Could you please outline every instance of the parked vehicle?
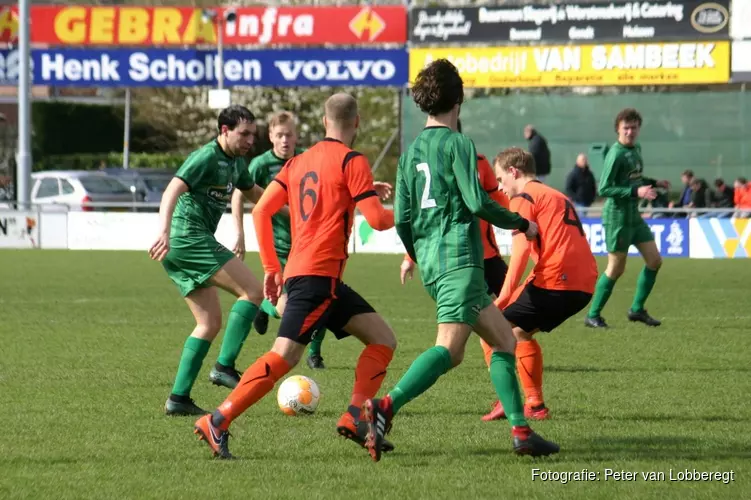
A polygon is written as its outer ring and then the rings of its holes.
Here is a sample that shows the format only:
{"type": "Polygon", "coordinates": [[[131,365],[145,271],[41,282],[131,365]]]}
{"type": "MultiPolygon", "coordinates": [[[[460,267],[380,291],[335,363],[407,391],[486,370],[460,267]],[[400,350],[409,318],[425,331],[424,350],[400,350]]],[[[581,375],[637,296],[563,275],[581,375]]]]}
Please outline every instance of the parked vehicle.
{"type": "Polygon", "coordinates": [[[124,169],[120,167],[108,167],[99,170],[116,177],[129,186],[135,188],[137,193],[142,196],[143,202],[156,203],[160,203],[164,191],[174,175],[176,171],[172,169],[138,168],[124,169]]]}
{"type": "MultiPolygon", "coordinates": [[[[102,172],[94,171],[44,171],[32,173],[31,201],[35,204],[48,205],[62,209],[92,211],[96,209],[89,203],[110,202],[138,202],[143,201],[143,197],[119,180],[102,172]]],[[[98,208],[95,210],[121,211],[129,211],[129,207],[114,207],[110,208],[98,208]]]]}

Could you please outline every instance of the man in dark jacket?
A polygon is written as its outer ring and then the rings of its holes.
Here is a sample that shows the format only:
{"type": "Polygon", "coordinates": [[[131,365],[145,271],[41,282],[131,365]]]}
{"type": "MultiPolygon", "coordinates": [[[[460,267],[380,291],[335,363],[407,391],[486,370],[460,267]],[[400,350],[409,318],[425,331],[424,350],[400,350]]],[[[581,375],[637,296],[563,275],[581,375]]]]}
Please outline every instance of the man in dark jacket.
{"type": "Polygon", "coordinates": [[[714,181],[715,189],[713,196],[713,205],[718,208],[727,208],[731,209],[730,211],[723,213],[719,213],[713,214],[717,217],[731,217],[734,204],[734,189],[726,184],[723,179],[719,178],[714,181]]]}
{"type": "Polygon", "coordinates": [[[577,156],[575,167],[572,170],[567,176],[565,188],[566,195],[571,199],[575,206],[580,207],[590,207],[596,198],[596,183],[595,178],[589,167],[587,156],[582,153],[577,156]]]}
{"type": "Polygon", "coordinates": [[[534,158],[536,167],[537,179],[544,183],[545,178],[551,173],[551,165],[550,152],[545,138],[538,133],[532,125],[527,125],[524,130],[524,135],[528,142],[528,149],[534,158]]]}

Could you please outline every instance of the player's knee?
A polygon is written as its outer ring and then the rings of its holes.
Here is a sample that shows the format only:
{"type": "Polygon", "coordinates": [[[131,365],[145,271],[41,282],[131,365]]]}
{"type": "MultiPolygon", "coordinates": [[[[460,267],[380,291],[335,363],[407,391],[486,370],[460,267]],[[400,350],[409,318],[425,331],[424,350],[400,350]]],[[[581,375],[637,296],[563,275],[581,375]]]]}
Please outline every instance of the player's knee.
{"type": "Polygon", "coordinates": [[[238,299],[245,300],[254,304],[259,307],[264,298],[263,293],[261,289],[257,290],[251,289],[245,291],[238,299]]]}
{"type": "Polygon", "coordinates": [[[305,349],[304,345],[286,338],[278,336],[271,349],[271,351],[282,357],[288,364],[291,368],[297,365],[302,357],[305,349]]]}
{"type": "Polygon", "coordinates": [[[221,313],[217,315],[209,315],[199,321],[196,327],[196,331],[194,335],[208,340],[213,340],[219,333],[222,327],[222,320],[221,313]]]}
{"type": "Polygon", "coordinates": [[[646,266],[650,269],[656,271],[660,269],[662,265],[662,258],[658,253],[657,255],[653,256],[647,260],[646,261],[646,266]]]}
{"type": "Polygon", "coordinates": [[[625,264],[619,264],[609,265],[606,270],[606,274],[610,279],[614,280],[618,280],[623,274],[625,270],[625,264]]]}
{"type": "Polygon", "coordinates": [[[397,347],[397,341],[394,331],[389,327],[387,326],[378,334],[376,343],[387,346],[393,351],[395,351],[397,347]]]}

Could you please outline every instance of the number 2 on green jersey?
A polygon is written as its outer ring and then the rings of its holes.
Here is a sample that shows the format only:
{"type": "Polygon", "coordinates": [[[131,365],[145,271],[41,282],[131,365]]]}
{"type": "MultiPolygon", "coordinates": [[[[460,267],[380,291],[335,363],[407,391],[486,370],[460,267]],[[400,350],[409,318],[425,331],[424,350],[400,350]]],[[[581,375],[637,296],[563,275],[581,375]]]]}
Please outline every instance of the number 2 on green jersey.
{"type": "Polygon", "coordinates": [[[420,163],[416,165],[416,169],[420,172],[424,173],[425,177],[425,184],[422,195],[421,204],[421,209],[430,208],[435,208],[437,205],[435,199],[430,198],[430,192],[431,176],[428,163],[420,163]]]}

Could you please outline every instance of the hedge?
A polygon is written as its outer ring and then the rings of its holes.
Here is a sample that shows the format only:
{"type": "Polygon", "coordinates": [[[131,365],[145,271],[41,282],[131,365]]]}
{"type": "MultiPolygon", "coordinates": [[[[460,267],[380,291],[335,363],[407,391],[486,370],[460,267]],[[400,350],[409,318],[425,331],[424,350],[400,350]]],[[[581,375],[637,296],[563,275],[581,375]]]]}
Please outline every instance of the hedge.
{"type": "MultiPolygon", "coordinates": [[[[123,165],[123,153],[106,153],[98,154],[48,155],[32,162],[34,171],[50,170],[98,170],[104,161],[107,167],[118,167],[123,165]]],[[[129,158],[129,168],[179,168],[185,160],[187,154],[171,153],[130,153],[129,158]]]]}

